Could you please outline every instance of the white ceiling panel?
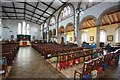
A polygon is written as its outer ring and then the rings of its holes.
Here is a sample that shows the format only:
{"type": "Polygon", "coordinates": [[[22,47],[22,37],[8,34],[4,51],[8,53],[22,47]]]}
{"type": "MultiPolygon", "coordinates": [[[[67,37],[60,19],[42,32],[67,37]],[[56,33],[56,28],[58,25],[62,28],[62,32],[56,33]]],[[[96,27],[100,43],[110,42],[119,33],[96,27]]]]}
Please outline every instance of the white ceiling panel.
{"type": "Polygon", "coordinates": [[[34,6],[38,5],[37,4],[37,2],[30,2],[28,3],[34,6]]]}
{"type": "Polygon", "coordinates": [[[24,17],[18,17],[18,19],[24,19],[24,17]]]}
{"type": "Polygon", "coordinates": [[[16,9],[16,12],[19,12],[24,13],[24,10],[20,9],[16,9]]]}
{"type": "Polygon", "coordinates": [[[24,3],[15,3],[15,7],[22,8],[24,8],[24,3]]]}
{"type": "Polygon", "coordinates": [[[37,9],[36,9],[35,13],[40,14],[40,16],[43,12],[37,9]]]}
{"type": "Polygon", "coordinates": [[[26,5],[26,9],[33,11],[34,11],[35,8],[32,7],[28,5],[26,5]]]}
{"type": "Polygon", "coordinates": [[[34,20],[38,20],[38,19],[33,17],[32,19],[34,20]]]}
{"type": "Polygon", "coordinates": [[[49,5],[50,5],[51,2],[44,2],[49,5]]]}
{"type": "Polygon", "coordinates": [[[27,15],[25,15],[26,17],[31,18],[31,16],[27,15]]]}
{"type": "Polygon", "coordinates": [[[35,20],[31,20],[33,22],[37,22],[35,20]]]}
{"type": "Polygon", "coordinates": [[[34,14],[34,16],[39,18],[41,16],[34,14]]]}
{"type": "Polygon", "coordinates": [[[49,17],[49,15],[45,13],[44,14],[43,16],[48,17],[49,17]]]}
{"type": "Polygon", "coordinates": [[[10,16],[16,16],[15,13],[7,13],[9,17],[10,16]]]}
{"type": "Polygon", "coordinates": [[[45,20],[45,18],[43,17],[40,18],[43,20],[45,20]]]}
{"type": "Polygon", "coordinates": [[[26,12],[26,13],[32,15],[34,13],[27,11],[26,12]]]}
{"type": "Polygon", "coordinates": [[[7,12],[14,12],[14,9],[10,8],[5,8],[3,9],[7,12]]]}
{"type": "Polygon", "coordinates": [[[51,6],[57,9],[58,8],[63,4],[60,2],[54,2],[51,6]]]}
{"type": "Polygon", "coordinates": [[[38,8],[42,10],[44,10],[48,7],[47,6],[41,3],[39,3],[38,8]]]}
{"type": "Polygon", "coordinates": [[[26,20],[30,20],[31,19],[25,18],[26,20]]]}
{"type": "Polygon", "coordinates": [[[24,16],[24,14],[17,14],[17,16],[24,16]]]}
{"type": "Polygon", "coordinates": [[[39,22],[44,22],[41,20],[39,20],[39,22]]]}
{"type": "Polygon", "coordinates": [[[2,2],[2,6],[13,7],[13,6],[12,2],[2,2]]]}
{"type": "Polygon", "coordinates": [[[46,11],[51,14],[55,11],[54,10],[50,8],[46,11]]]}

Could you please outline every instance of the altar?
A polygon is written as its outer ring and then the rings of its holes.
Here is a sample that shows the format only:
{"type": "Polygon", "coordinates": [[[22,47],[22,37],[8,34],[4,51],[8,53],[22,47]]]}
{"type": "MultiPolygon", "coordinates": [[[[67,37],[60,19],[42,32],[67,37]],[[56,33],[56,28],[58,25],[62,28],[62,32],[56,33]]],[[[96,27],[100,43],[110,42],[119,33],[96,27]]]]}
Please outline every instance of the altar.
{"type": "Polygon", "coordinates": [[[31,45],[29,40],[23,39],[19,42],[19,46],[23,47],[30,46],[31,45]]]}

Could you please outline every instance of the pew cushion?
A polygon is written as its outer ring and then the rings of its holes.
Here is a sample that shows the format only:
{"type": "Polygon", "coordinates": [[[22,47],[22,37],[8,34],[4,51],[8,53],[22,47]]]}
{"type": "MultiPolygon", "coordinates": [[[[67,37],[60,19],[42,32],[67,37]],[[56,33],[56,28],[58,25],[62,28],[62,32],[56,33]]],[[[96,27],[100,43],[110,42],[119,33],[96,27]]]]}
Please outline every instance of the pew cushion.
{"type": "Polygon", "coordinates": [[[97,70],[93,70],[92,72],[91,70],[91,74],[92,78],[96,78],[97,76],[97,70]]]}
{"type": "Polygon", "coordinates": [[[98,74],[99,75],[103,74],[102,73],[102,67],[99,67],[97,68],[98,74]]]}
{"type": "Polygon", "coordinates": [[[91,74],[87,73],[89,74],[87,74],[83,76],[83,80],[90,79],[91,78],[91,74]]]}
{"type": "Polygon", "coordinates": [[[106,62],[102,64],[103,70],[104,72],[108,67],[108,62],[106,62]]]}
{"type": "Polygon", "coordinates": [[[115,61],[115,59],[110,60],[108,62],[109,67],[110,66],[114,65],[115,61]]]}
{"type": "Polygon", "coordinates": [[[57,61],[57,57],[52,57],[50,60],[51,63],[53,63],[57,61]]]}

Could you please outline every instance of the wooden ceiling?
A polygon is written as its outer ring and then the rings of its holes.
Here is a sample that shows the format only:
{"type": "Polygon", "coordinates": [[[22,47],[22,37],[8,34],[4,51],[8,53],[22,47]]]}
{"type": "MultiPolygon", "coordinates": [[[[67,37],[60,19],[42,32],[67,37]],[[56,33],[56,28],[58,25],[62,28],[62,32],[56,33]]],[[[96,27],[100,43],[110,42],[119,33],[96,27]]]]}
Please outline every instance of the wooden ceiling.
{"type": "Polygon", "coordinates": [[[90,19],[85,19],[82,24],[82,29],[85,29],[95,27],[95,20],[92,18],[88,18],[90,19]]]}
{"type": "Polygon", "coordinates": [[[66,27],[66,31],[69,32],[74,31],[74,28],[72,23],[69,23],[66,27]]]}
{"type": "Polygon", "coordinates": [[[120,23],[120,10],[113,10],[115,11],[111,11],[106,14],[102,17],[100,25],[102,26],[109,25],[117,23],[120,23]]]}
{"type": "Polygon", "coordinates": [[[64,33],[64,27],[62,25],[59,30],[59,33],[64,33]]]}
{"type": "Polygon", "coordinates": [[[73,26],[68,26],[67,28],[67,32],[69,32],[74,31],[74,30],[73,26]]]}
{"type": "MultiPolygon", "coordinates": [[[[103,15],[103,17],[102,17],[100,22],[100,26],[104,26],[113,24],[120,23],[120,10],[116,10],[118,9],[110,11],[103,15]]],[[[95,22],[96,21],[92,18],[88,18],[90,19],[85,19],[82,24],[82,29],[86,29],[96,27],[95,22]]]]}

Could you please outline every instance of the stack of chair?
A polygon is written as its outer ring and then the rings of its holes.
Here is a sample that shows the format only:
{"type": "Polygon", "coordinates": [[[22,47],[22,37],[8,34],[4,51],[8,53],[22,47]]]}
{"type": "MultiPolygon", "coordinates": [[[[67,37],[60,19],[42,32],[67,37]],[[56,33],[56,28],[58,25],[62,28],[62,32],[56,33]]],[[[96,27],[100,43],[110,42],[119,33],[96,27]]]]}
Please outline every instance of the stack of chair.
{"type": "Polygon", "coordinates": [[[101,75],[103,71],[105,72],[108,68],[109,66],[113,66],[116,62],[117,59],[115,59],[119,56],[114,56],[119,54],[118,51],[115,51],[115,52],[100,56],[98,56],[98,57],[83,63],[83,67],[76,69],[74,73],[74,79],[76,79],[76,76],[79,76],[80,79],[89,78],[96,78],[96,77],[101,75]]]}

